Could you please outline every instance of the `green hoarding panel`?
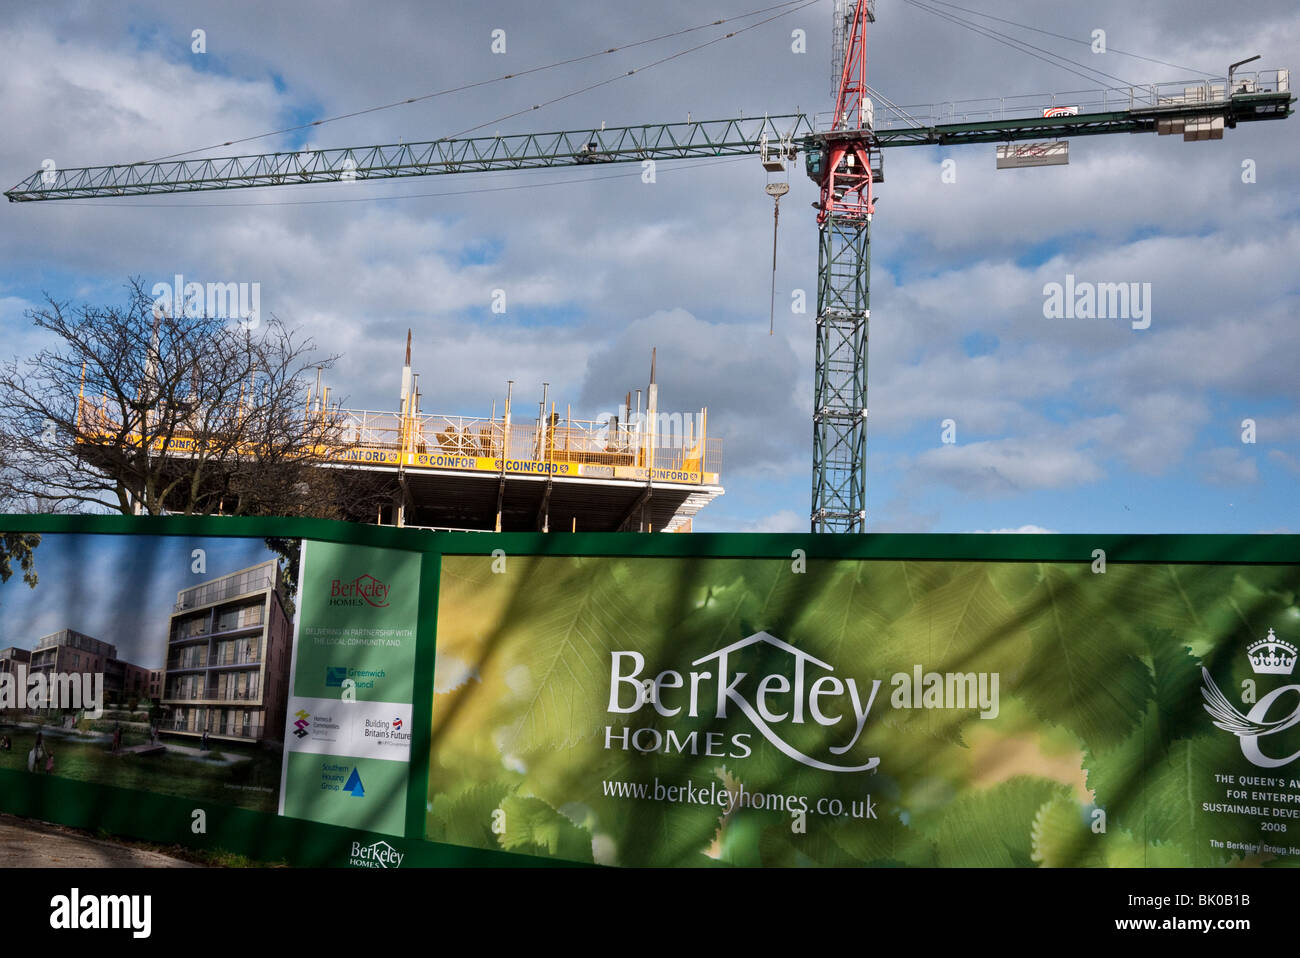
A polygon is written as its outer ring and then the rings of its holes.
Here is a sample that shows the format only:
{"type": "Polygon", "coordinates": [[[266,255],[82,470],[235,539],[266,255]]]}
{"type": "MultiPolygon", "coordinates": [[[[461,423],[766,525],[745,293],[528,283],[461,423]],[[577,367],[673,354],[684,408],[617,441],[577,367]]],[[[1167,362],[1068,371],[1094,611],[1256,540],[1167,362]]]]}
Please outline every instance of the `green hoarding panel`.
{"type": "Polygon", "coordinates": [[[1291,862],[1300,808],[1300,689],[1290,677],[1300,625],[1294,566],[1154,564],[1097,566],[1088,563],[649,558],[522,557],[445,556],[442,564],[427,838],[619,865],[1216,866],[1233,860],[1291,862]]]}
{"type": "Polygon", "coordinates": [[[288,698],[281,814],[397,835],[404,833],[413,720],[412,709],[418,624],[421,556],[416,553],[312,541],[303,543],[299,572],[298,615],[294,638],[292,695],[288,698]]]}
{"type": "Polygon", "coordinates": [[[40,533],[33,590],[14,577],[0,591],[0,809],[66,823],[295,864],[381,868],[460,864],[604,864],[634,866],[1286,866],[1300,863],[1300,544],[1294,536],[841,536],[439,534],[303,520],[11,516],[0,520],[6,530],[40,533]],[[69,680],[43,708],[26,708],[36,675],[101,676],[100,702],[72,701],[69,680]]]}

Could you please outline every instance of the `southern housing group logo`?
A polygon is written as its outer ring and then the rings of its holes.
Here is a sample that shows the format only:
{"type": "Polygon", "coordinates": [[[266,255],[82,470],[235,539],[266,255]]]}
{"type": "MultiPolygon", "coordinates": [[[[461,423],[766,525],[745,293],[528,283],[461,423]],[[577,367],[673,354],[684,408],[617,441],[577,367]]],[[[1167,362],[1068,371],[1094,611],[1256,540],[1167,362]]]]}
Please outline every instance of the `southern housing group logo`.
{"type": "MultiPolygon", "coordinates": [[[[1243,755],[1254,765],[1264,768],[1276,768],[1290,764],[1300,757],[1300,749],[1282,757],[1274,757],[1263,752],[1261,740],[1300,725],[1300,701],[1290,713],[1270,720],[1269,713],[1276,701],[1288,693],[1300,693],[1300,684],[1282,685],[1256,698],[1253,682],[1247,684],[1242,697],[1243,703],[1253,705],[1247,713],[1240,712],[1215,684],[1208,670],[1202,667],[1204,708],[1211,715],[1214,726],[1238,736],[1243,755]]],[[[1273,629],[1269,629],[1267,636],[1249,645],[1246,652],[1253,671],[1260,676],[1290,676],[1298,658],[1295,644],[1277,638],[1273,629]]]]}
{"type": "Polygon", "coordinates": [[[366,791],[357,766],[346,763],[339,763],[327,760],[321,763],[321,791],[344,793],[354,798],[366,798],[366,791]]]}
{"type": "MultiPolygon", "coordinates": [[[[645,657],[637,651],[612,651],[608,713],[634,714],[649,706],[664,718],[711,716],[725,720],[732,707],[765,739],[786,756],[806,766],[832,772],[860,772],[877,768],[879,757],[860,758],[845,764],[841,758],[859,742],[882,683],[878,678],[861,688],[856,678],[834,675],[835,667],[766,632],[759,632],[693,661],[691,666],[707,666],[706,670],[665,670],[652,677],[643,676],[645,657]],[[829,746],[826,756],[810,756],[791,744],[781,730],[788,725],[803,725],[809,720],[826,729],[845,728],[844,743],[829,746]],[[787,667],[760,677],[734,668],[735,655],[762,642],[788,655],[787,667]]],[[[897,672],[889,679],[893,690],[888,702],[895,709],[977,709],[982,719],[995,719],[999,712],[999,673],[926,673],[918,663],[911,672],[897,672]]],[[[695,730],[682,734],[673,729],[610,727],[605,728],[605,748],[741,758],[751,755],[752,732],[735,732],[724,742],[724,732],[695,730]]]]}
{"type": "Polygon", "coordinates": [[[332,580],[328,602],[329,606],[360,606],[367,605],[372,607],[383,608],[389,605],[390,586],[374,576],[367,573],[349,581],[336,578],[332,580]]]}

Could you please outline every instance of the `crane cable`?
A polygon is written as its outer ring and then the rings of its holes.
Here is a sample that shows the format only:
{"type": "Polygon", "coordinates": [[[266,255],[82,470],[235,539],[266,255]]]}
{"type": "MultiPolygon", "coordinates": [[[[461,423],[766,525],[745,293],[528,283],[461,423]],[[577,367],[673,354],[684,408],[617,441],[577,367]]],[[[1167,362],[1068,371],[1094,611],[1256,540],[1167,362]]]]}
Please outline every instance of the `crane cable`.
{"type": "Polygon", "coordinates": [[[1066,65],[1068,63],[1102,77],[1117,81],[1122,85],[1128,87],[1141,86],[1124,79],[1062,56],[1046,49],[1008,35],[922,3],[917,0],[903,0],[910,5],[945,20],[957,24],[1035,58],[1080,76],[1091,82],[1099,82],[1096,78],[1066,65]]]}
{"type": "Polygon", "coordinates": [[[651,62],[641,67],[634,68],[523,109],[512,112],[451,134],[441,139],[453,139],[505,120],[511,119],[609,84],[731,38],[798,11],[817,4],[821,0],[802,0],[797,6],[765,19],[651,62]]]}
{"type": "Polygon", "coordinates": [[[868,93],[887,106],[909,120],[918,127],[925,126],[922,122],[902,107],[895,103],[885,95],[868,84],[863,83],[868,93]]]}
{"type": "MultiPolygon", "coordinates": [[[[335,122],[497,83],[620,52],[663,40],[680,36],[787,7],[793,8],[784,12],[789,13],[807,6],[818,0],[784,0],[784,2],[680,30],[531,68],[526,70],[428,93],[268,132],[225,141],[220,143],[167,155],[143,162],[154,163],[256,140],[305,130],[335,122]]],[[[718,39],[726,39],[769,21],[765,20],[736,31],[718,39]]],[[[644,70],[665,61],[661,61],[637,69],[644,70]]],[[[682,53],[692,52],[696,47],[682,53]]],[[[497,121],[489,120],[484,125],[497,121]]]]}
{"type": "MultiPolygon", "coordinates": [[[[1090,41],[1048,31],[1026,24],[959,6],[944,0],[927,0],[935,5],[952,8],[983,18],[997,21],[1071,42],[1091,46],[1090,41]]],[[[1184,66],[1107,46],[1105,52],[1117,54],[1158,64],[1193,73],[1198,73],[1217,78],[1218,73],[1184,66]]]]}

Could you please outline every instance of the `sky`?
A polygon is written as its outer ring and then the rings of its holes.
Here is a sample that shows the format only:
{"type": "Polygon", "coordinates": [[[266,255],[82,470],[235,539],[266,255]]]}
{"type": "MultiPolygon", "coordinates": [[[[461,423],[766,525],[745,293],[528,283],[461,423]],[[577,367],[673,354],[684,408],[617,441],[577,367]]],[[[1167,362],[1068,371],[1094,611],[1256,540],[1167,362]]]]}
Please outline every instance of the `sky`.
{"type": "Polygon", "coordinates": [[[194,537],[43,534],[35,554],[38,583],[31,589],[15,575],[0,593],[0,647],[35,648],[39,638],[68,628],[115,645],[118,658],[146,668],[163,668],[170,619],[179,591],[275,558],[261,539],[194,537]],[[195,550],[203,550],[202,565],[196,565],[195,550]]]}
{"type": "MultiPolygon", "coordinates": [[[[1300,401],[1297,256],[1300,251],[1300,118],[1283,122],[1246,124],[1209,143],[1143,134],[1075,139],[1069,166],[997,172],[992,145],[887,150],[872,236],[867,505],[869,532],[1247,533],[1300,531],[1300,401]],[[1150,284],[1150,327],[1116,319],[1046,318],[1045,289],[1072,276],[1081,282],[1150,284]]],[[[5,204],[0,210],[0,358],[21,358],[46,345],[25,314],[45,301],[123,303],[126,279],[260,283],[261,305],[338,357],[330,393],[350,407],[395,410],[406,329],[411,328],[425,412],[486,416],[514,379],[517,409],[549,395],[580,418],[614,411],[626,392],[647,384],[651,347],[657,348],[661,411],[709,410],[710,433],[722,437],[724,495],[695,518],[696,531],[803,531],[809,527],[814,310],[792,312],[798,290],[816,303],[816,187],[795,164],[780,218],[775,335],[767,334],[773,209],[757,157],[706,164],[659,164],[652,184],[635,165],[304,186],[88,202],[5,204]],[[491,311],[495,289],[506,291],[506,312],[491,311]]],[[[428,140],[486,123],[484,134],[830,110],[830,0],[822,0],[655,67],[648,64],[788,8],[637,46],[636,42],[770,6],[776,0],[497,2],[294,3],[51,2],[11,8],[0,41],[0,177],[8,189],[52,159],[60,168],[144,160],[223,143],[620,47],[576,63],[197,155],[428,140]],[[528,107],[606,80],[611,82],[540,108],[528,107]]],[[[869,83],[899,105],[1030,94],[1077,91],[1225,74],[1229,62],[1261,54],[1247,69],[1300,68],[1300,11],[1283,0],[1226,8],[1203,0],[1092,3],[962,0],[986,24],[1118,79],[1087,79],[935,16],[911,0],[880,0],[868,40],[869,83]],[[1107,53],[1092,52],[1093,31],[1104,30],[1107,53]]]]}

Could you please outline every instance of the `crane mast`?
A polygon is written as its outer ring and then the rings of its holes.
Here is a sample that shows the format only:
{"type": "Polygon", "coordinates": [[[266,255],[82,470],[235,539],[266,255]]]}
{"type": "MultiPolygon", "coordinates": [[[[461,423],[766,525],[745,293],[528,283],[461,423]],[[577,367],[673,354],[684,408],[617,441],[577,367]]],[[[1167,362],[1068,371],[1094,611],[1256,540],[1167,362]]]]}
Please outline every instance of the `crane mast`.
{"type": "Polygon", "coordinates": [[[880,146],[873,131],[872,110],[866,87],[866,29],[875,20],[873,0],[836,0],[836,38],[843,37],[843,56],[831,130],[813,136],[806,155],[809,175],[820,185],[818,210],[819,241],[813,419],[812,532],[865,532],[865,459],[867,416],[867,356],[869,315],[870,226],[874,211],[873,184],[883,178],[880,146]]]}

